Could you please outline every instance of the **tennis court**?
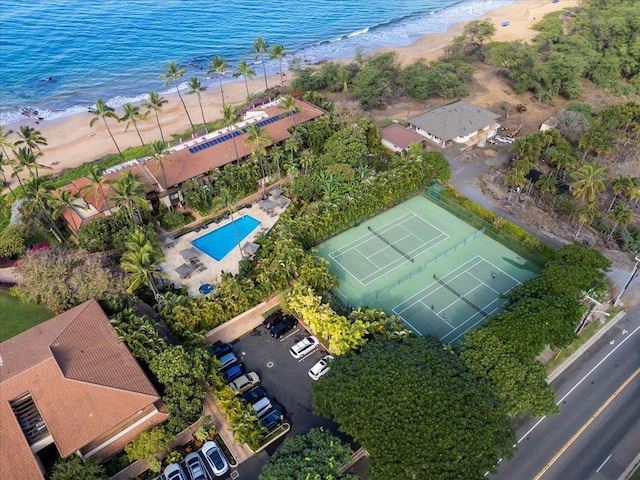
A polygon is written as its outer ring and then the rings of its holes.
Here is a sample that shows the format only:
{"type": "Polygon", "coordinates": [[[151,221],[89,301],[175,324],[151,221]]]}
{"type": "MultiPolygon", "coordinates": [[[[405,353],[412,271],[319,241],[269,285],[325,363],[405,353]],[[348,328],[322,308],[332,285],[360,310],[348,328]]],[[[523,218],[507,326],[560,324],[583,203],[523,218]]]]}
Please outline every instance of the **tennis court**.
{"type": "Polygon", "coordinates": [[[317,246],[318,254],[329,261],[331,271],[339,277],[340,285],[334,292],[342,301],[351,306],[366,305],[401,317],[409,328],[422,335],[436,335],[449,344],[458,341],[468,329],[478,326],[489,316],[499,311],[506,300],[501,297],[515,286],[540,274],[538,267],[445,210],[423,196],[417,196],[317,246]]]}

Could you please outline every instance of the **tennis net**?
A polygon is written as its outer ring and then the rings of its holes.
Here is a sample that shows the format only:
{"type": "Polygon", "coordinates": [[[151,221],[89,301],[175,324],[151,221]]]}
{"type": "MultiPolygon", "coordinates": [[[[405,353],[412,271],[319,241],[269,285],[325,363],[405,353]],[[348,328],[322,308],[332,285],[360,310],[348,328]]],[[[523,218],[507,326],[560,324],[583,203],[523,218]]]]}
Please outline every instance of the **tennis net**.
{"type": "Polygon", "coordinates": [[[456,295],[462,300],[484,316],[487,317],[490,315],[488,313],[471,301],[465,296],[443,280],[434,273],[433,278],[446,288],[456,295]]]}
{"type": "Polygon", "coordinates": [[[385,238],[382,236],[370,226],[368,226],[368,230],[388,245],[402,255],[408,260],[413,263],[414,259],[399,248],[393,243],[389,241],[385,238]]]}

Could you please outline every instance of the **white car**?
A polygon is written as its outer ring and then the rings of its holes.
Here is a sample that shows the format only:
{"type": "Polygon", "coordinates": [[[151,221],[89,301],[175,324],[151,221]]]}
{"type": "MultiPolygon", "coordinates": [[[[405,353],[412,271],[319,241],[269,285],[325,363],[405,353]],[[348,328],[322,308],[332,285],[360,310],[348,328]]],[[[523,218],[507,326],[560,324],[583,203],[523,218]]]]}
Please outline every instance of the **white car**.
{"type": "Polygon", "coordinates": [[[167,466],[164,471],[164,475],[167,480],[187,480],[179,464],[173,463],[167,466]]]}
{"type": "Polygon", "coordinates": [[[509,137],[503,136],[496,136],[495,139],[503,143],[512,144],[514,141],[514,139],[509,137]]]}
{"type": "Polygon", "coordinates": [[[185,461],[186,468],[192,480],[207,480],[207,476],[201,459],[197,452],[191,452],[186,456],[185,461]]]}
{"type": "Polygon", "coordinates": [[[200,452],[207,462],[216,476],[220,476],[224,474],[228,471],[229,467],[228,461],[219,446],[215,441],[207,441],[200,450],[200,452]]]}
{"type": "Polygon", "coordinates": [[[331,355],[326,355],[315,364],[311,368],[308,373],[311,378],[316,381],[330,370],[329,363],[335,358],[331,355]]]}
{"type": "Polygon", "coordinates": [[[314,336],[309,336],[300,341],[293,345],[290,349],[290,353],[294,358],[299,359],[310,353],[320,346],[318,339],[314,336]]]}

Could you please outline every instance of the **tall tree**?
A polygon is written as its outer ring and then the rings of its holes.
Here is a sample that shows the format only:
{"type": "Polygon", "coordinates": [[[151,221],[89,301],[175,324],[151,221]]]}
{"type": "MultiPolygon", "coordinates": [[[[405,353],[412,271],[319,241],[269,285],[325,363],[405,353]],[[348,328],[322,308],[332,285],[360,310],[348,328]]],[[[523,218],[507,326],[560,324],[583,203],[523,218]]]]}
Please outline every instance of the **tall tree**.
{"type": "Polygon", "coordinates": [[[284,85],[283,78],[283,71],[282,66],[284,57],[288,54],[283,45],[279,44],[275,44],[269,51],[269,58],[277,60],[279,65],[279,72],[281,83],[281,87],[285,86],[284,85]]]}
{"type": "MultiPolygon", "coordinates": [[[[240,121],[240,117],[237,115],[233,106],[228,105],[224,106],[221,112],[223,116],[222,120],[223,124],[229,131],[240,121]]],[[[236,159],[238,166],[240,163],[240,159],[237,147],[236,139],[235,134],[232,138],[236,159]]]]}
{"type": "Polygon", "coordinates": [[[166,65],[164,67],[164,73],[160,77],[163,82],[165,87],[174,82],[180,100],[182,104],[188,119],[190,125],[193,132],[195,132],[195,128],[190,116],[182,95],[181,96],[179,81],[182,76],[187,72],[186,68],[180,68],[176,61],[171,61],[166,65]]]}
{"type": "Polygon", "coordinates": [[[86,202],[86,197],[91,193],[94,197],[99,193],[104,205],[106,205],[110,215],[112,215],[112,212],[107,193],[110,187],[110,183],[104,175],[104,169],[96,164],[91,164],[85,178],[89,179],[89,184],[82,188],[80,192],[86,202]]]}
{"type": "Polygon", "coordinates": [[[34,175],[35,170],[35,177],[39,177],[39,169],[49,170],[52,168],[37,161],[43,155],[41,151],[37,150],[33,150],[28,146],[26,147],[18,147],[15,153],[17,164],[21,167],[25,168],[29,171],[30,175],[34,175]]]}
{"type": "Polygon", "coordinates": [[[241,76],[244,78],[245,85],[247,98],[248,99],[250,95],[249,93],[248,82],[249,79],[253,80],[256,74],[255,70],[245,61],[247,60],[241,60],[237,68],[237,72],[233,74],[234,78],[237,78],[241,76]]]}
{"type": "Polygon", "coordinates": [[[162,108],[168,101],[163,97],[155,91],[151,91],[147,100],[142,103],[142,106],[146,108],[148,113],[154,111],[157,123],[161,136],[162,141],[165,141],[163,133],[159,119],[159,114],[164,113],[162,108]]]}
{"type": "Polygon", "coordinates": [[[603,181],[605,171],[605,167],[599,167],[593,164],[587,164],[574,171],[571,176],[575,180],[570,184],[574,197],[582,200],[586,199],[590,202],[594,202],[597,194],[605,190],[606,187],[603,181]]]}
{"type": "Polygon", "coordinates": [[[401,340],[379,339],[366,343],[357,355],[338,356],[332,363],[330,373],[312,386],[314,411],[335,420],[341,431],[351,436],[370,453],[369,477],[373,480],[396,478],[443,479],[481,479],[486,471],[495,472],[499,458],[509,458],[513,453],[515,441],[509,419],[502,404],[496,398],[487,383],[479,380],[464,367],[458,356],[449,351],[436,339],[409,336],[401,340]],[[416,444],[428,446],[415,455],[416,444]],[[452,424],[465,428],[451,428],[452,424]]]}
{"type": "Polygon", "coordinates": [[[138,209],[146,210],[150,210],[149,204],[146,198],[144,185],[139,182],[139,176],[135,175],[129,170],[118,177],[112,184],[112,198],[116,204],[118,206],[126,211],[129,219],[138,224],[138,209]]]}
{"type": "Polygon", "coordinates": [[[575,240],[577,239],[583,226],[585,225],[591,225],[597,217],[599,213],[599,208],[597,202],[590,202],[582,205],[578,210],[578,219],[580,223],[578,230],[576,232],[574,239],[575,240]]]}
{"type": "Polygon", "coordinates": [[[286,115],[291,116],[292,120],[292,126],[296,127],[296,122],[295,113],[298,111],[295,99],[292,95],[287,94],[283,98],[283,100],[279,107],[284,111],[286,115]]]}
{"type": "Polygon", "coordinates": [[[4,126],[0,126],[0,149],[8,159],[8,150],[12,151],[15,150],[15,144],[11,142],[8,138],[14,131],[10,129],[6,131],[4,126]]]}
{"type": "Polygon", "coordinates": [[[49,225],[49,230],[57,237],[60,242],[64,241],[64,237],[53,219],[51,213],[51,209],[48,203],[50,187],[49,183],[45,181],[41,178],[36,176],[32,176],[22,184],[21,198],[23,198],[22,209],[27,215],[32,215],[49,225]]]}
{"type": "Polygon", "coordinates": [[[127,103],[123,105],[124,116],[119,120],[126,122],[125,131],[127,131],[132,124],[144,148],[145,143],[142,137],[137,124],[139,120],[146,120],[148,112],[144,113],[140,113],[140,107],[134,105],[130,103],[127,103]]]}
{"type": "MultiPolygon", "coordinates": [[[[6,167],[11,167],[13,162],[6,156],[4,151],[0,151],[0,171],[2,175],[4,186],[9,188],[10,191],[13,195],[13,189],[11,188],[10,181],[8,181],[4,169],[6,167]]],[[[12,171],[15,173],[15,170],[12,171]]]]}
{"type": "Polygon", "coordinates": [[[16,147],[23,144],[27,147],[32,150],[41,150],[41,146],[46,146],[47,142],[46,138],[42,135],[40,131],[36,129],[29,126],[22,125],[19,129],[18,135],[21,139],[15,142],[16,147]]]}
{"type": "Polygon", "coordinates": [[[628,197],[634,189],[634,183],[632,177],[625,175],[617,175],[611,182],[611,186],[614,193],[614,196],[610,205],[609,206],[608,211],[611,211],[612,208],[619,195],[624,195],[628,197]]]}
{"type": "Polygon", "coordinates": [[[611,239],[618,226],[625,228],[630,224],[633,217],[633,213],[627,205],[623,203],[618,203],[609,213],[609,217],[614,221],[614,225],[608,237],[609,241],[611,239]]]}
{"type": "Polygon", "coordinates": [[[262,174],[262,179],[263,189],[266,185],[265,172],[263,160],[263,156],[265,156],[267,152],[266,147],[272,143],[272,140],[266,130],[261,129],[258,125],[254,124],[249,126],[247,132],[248,136],[245,140],[245,144],[250,146],[253,155],[257,158],[260,163],[262,174]]]}
{"type": "Polygon", "coordinates": [[[265,89],[268,90],[267,75],[266,70],[266,66],[264,62],[264,57],[267,52],[268,54],[269,45],[267,41],[262,38],[262,36],[258,36],[256,40],[252,44],[254,55],[254,60],[260,59],[263,69],[265,85],[265,89]]]}
{"type": "Polygon", "coordinates": [[[186,94],[196,94],[197,96],[198,102],[201,112],[204,127],[207,134],[208,132],[207,122],[206,122],[203,108],[201,98],[201,92],[206,91],[207,87],[202,85],[200,81],[197,77],[192,77],[188,84],[190,91],[186,94]]]}
{"type": "Polygon", "coordinates": [[[164,164],[165,159],[168,152],[166,147],[166,143],[161,141],[155,141],[150,144],[150,152],[157,161],[156,170],[159,166],[162,172],[164,184],[164,188],[167,189],[168,187],[164,164]]]}
{"type": "Polygon", "coordinates": [[[230,66],[228,62],[223,58],[219,55],[215,55],[208,63],[209,69],[208,74],[215,73],[217,76],[219,81],[220,91],[222,102],[223,108],[226,104],[225,103],[223,88],[222,83],[222,78],[230,66]]]}
{"type": "Polygon", "coordinates": [[[239,250],[241,258],[243,254],[241,246],[241,241],[237,227],[234,221],[234,217],[235,207],[236,198],[233,192],[229,189],[225,187],[221,189],[218,199],[222,207],[227,210],[229,214],[236,238],[237,246],[239,250]]]}
{"type": "MultiPolygon", "coordinates": [[[[67,210],[75,211],[76,208],[81,208],[78,201],[81,197],[65,189],[58,188],[51,193],[48,198],[48,202],[52,211],[52,219],[57,220],[67,210]]],[[[77,234],[79,228],[73,214],[71,216],[73,224],[74,230],[77,234]]]]}
{"type": "Polygon", "coordinates": [[[162,271],[159,264],[163,257],[161,251],[151,243],[142,230],[133,231],[125,245],[127,249],[122,256],[121,261],[121,266],[123,270],[129,274],[127,278],[128,293],[132,293],[142,286],[147,286],[151,288],[155,299],[158,295],[158,290],[153,276],[160,277],[167,277],[162,271]]]}
{"type": "Polygon", "coordinates": [[[111,138],[115,145],[118,152],[124,161],[123,154],[111,131],[106,118],[112,118],[119,122],[119,118],[112,107],[108,106],[102,99],[98,98],[94,107],[89,108],[89,113],[95,116],[90,122],[89,126],[92,128],[97,121],[102,120],[111,138]]]}

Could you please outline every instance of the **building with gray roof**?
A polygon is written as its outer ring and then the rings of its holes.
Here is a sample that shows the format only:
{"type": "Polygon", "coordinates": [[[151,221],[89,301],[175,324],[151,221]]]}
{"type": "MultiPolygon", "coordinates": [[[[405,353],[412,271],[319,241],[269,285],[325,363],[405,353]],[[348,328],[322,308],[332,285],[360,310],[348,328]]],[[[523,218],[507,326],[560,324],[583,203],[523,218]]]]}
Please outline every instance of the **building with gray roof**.
{"type": "Polygon", "coordinates": [[[496,121],[499,115],[465,101],[459,100],[412,118],[408,120],[413,130],[442,147],[451,141],[463,144],[474,144],[495,136],[500,126],[496,121]]]}

